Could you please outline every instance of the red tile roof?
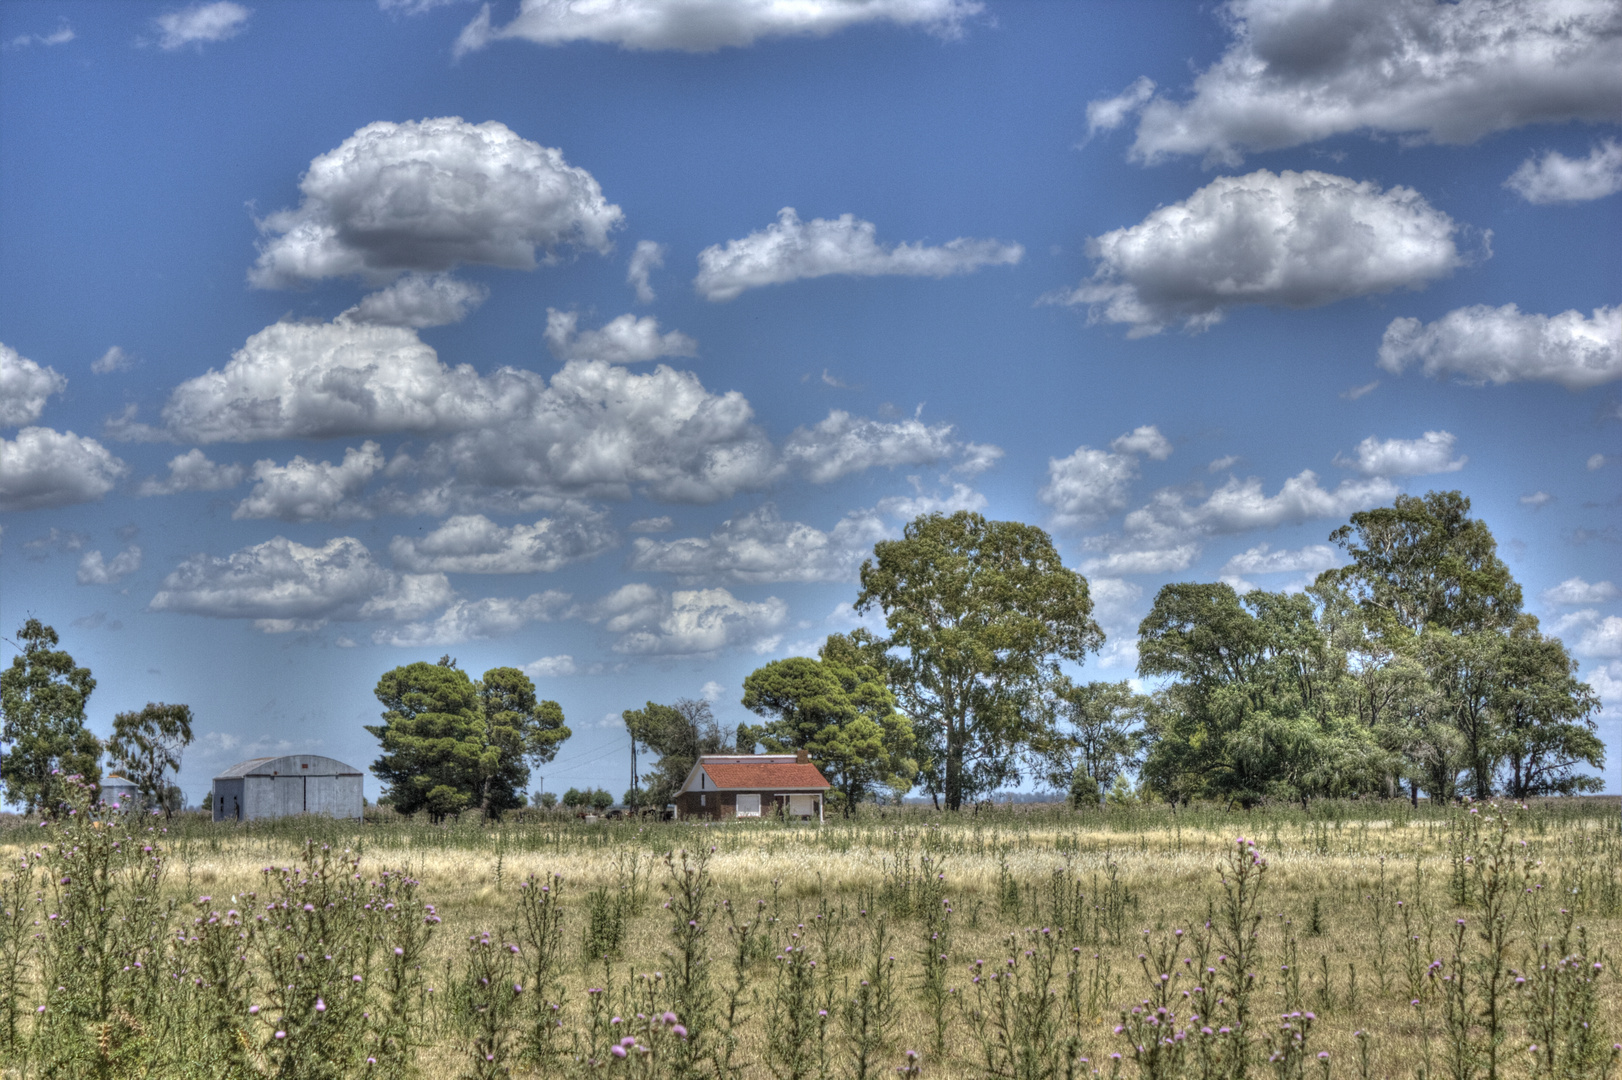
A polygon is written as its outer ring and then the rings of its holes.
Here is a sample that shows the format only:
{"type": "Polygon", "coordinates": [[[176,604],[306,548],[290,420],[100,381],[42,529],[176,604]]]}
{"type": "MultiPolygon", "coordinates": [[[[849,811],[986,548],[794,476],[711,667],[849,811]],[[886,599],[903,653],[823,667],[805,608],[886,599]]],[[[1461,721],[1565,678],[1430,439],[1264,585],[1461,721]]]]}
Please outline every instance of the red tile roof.
{"type": "Polygon", "coordinates": [[[701,766],[716,788],[723,790],[784,790],[829,789],[831,785],[813,764],[788,762],[730,763],[706,763],[701,766]]]}

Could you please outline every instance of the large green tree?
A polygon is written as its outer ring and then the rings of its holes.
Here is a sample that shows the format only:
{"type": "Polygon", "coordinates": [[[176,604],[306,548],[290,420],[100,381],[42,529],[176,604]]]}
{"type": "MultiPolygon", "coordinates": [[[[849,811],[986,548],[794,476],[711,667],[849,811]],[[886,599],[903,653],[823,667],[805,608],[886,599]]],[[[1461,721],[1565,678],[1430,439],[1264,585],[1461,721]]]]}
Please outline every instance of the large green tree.
{"type": "Polygon", "coordinates": [[[910,755],[915,740],[909,719],[897,711],[895,694],[888,688],[884,670],[871,664],[855,642],[843,635],[831,635],[819,651],[819,658],[795,657],[774,661],[752,672],[744,681],[743,706],[770,720],[747,735],[773,753],[804,749],[834,787],[844,795],[844,813],[879,787],[905,792],[917,771],[917,763],[910,755]]]}
{"type": "Polygon", "coordinates": [[[395,668],[381,676],[374,693],[385,708],[382,724],[366,727],[381,742],[383,754],[373,763],[373,772],[388,785],[394,806],[404,814],[425,809],[435,821],[476,806],[486,817],[520,805],[531,767],[550,762],[570,733],[558,702],[538,699],[532,681],[518,668],[494,668],[476,683],[447,656],[436,664],[420,662],[395,668]]]}
{"type": "Polygon", "coordinates": [[[173,800],[168,797],[173,778],[180,769],[183,751],[192,741],[192,714],[189,706],[181,704],[148,703],[141,711],[116,714],[114,721],[114,733],[107,746],[108,757],[136,787],[150,806],[162,806],[167,817],[173,814],[173,800]]]}
{"type": "Polygon", "coordinates": [[[1489,526],[1470,515],[1471,501],[1458,491],[1430,492],[1422,497],[1399,496],[1393,505],[1359,513],[1330,536],[1349,555],[1349,565],[1322,573],[1314,590],[1330,608],[1356,606],[1364,643],[1351,647],[1353,675],[1367,691],[1386,694],[1387,746],[1401,749],[1415,802],[1421,787],[1437,800],[1467,793],[1483,799],[1503,786],[1516,793],[1587,790],[1592,782],[1577,767],[1603,765],[1603,748],[1591,732],[1592,690],[1573,676],[1573,666],[1558,641],[1542,637],[1535,620],[1521,612],[1522,590],[1499,555],[1489,526]]]}
{"type": "Polygon", "coordinates": [[[900,540],[879,542],[860,570],[862,588],[855,605],[860,612],[878,608],[884,613],[889,636],[881,644],[895,657],[888,673],[903,710],[913,718],[923,761],[940,765],[939,771],[923,770],[923,778],[932,793],[942,793],[949,809],[957,810],[965,798],[1018,777],[1017,756],[1027,737],[1045,681],[1058,677],[1061,660],[1079,663],[1102,644],[1086,579],[1064,566],[1047,532],[1022,522],[988,521],[979,514],[964,511],[948,516],[929,514],[909,522],[900,540]]]}
{"type": "Polygon", "coordinates": [[[30,617],[19,631],[16,640],[21,652],[0,676],[0,712],[4,712],[0,736],[9,746],[0,770],[7,802],[22,804],[27,812],[54,813],[63,800],[61,778],[78,774],[93,784],[100,781],[101,744],[86,725],[86,704],[97,683],[88,668],[78,667],[68,651],[56,649],[60,639],[54,629],[30,617]]]}
{"type": "Polygon", "coordinates": [[[655,768],[639,778],[633,789],[642,805],[662,806],[671,803],[700,755],[723,753],[735,748],[716,722],[710,704],[705,700],[683,698],[670,705],[648,702],[641,710],[624,710],[622,717],[632,741],[659,757],[655,768]]]}
{"type": "Polygon", "coordinates": [[[1051,723],[1032,738],[1031,749],[1044,781],[1057,790],[1070,792],[1076,804],[1095,803],[1120,775],[1140,766],[1148,735],[1143,725],[1151,709],[1151,698],[1133,691],[1128,682],[1091,682],[1079,685],[1062,676],[1051,686],[1048,707],[1051,723]]]}
{"type": "Polygon", "coordinates": [[[1142,676],[1167,678],[1148,723],[1154,742],[1143,769],[1150,788],[1170,798],[1223,798],[1247,805],[1267,799],[1303,801],[1314,796],[1352,794],[1373,786],[1379,751],[1366,730],[1342,710],[1332,689],[1340,673],[1339,661],[1317,621],[1310,597],[1254,590],[1241,599],[1227,583],[1183,583],[1163,586],[1139,630],[1139,671],[1142,676]]]}

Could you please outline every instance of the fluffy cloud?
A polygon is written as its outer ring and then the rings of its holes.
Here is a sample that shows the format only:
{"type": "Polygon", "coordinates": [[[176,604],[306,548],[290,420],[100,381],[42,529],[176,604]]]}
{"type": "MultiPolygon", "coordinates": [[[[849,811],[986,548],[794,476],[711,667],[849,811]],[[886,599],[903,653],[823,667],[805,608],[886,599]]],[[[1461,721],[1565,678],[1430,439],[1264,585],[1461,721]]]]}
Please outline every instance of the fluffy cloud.
{"type": "Polygon", "coordinates": [[[272,632],[319,624],[328,620],[415,619],[451,602],[454,595],[444,574],[402,575],[379,565],[359,539],[336,537],[320,547],[309,547],[279,536],[221,558],[199,553],[183,561],[164,581],[149,605],[152,610],[228,618],[252,619],[264,624],[259,628],[272,632]]]}
{"type": "Polygon", "coordinates": [[[927,425],[917,418],[892,422],[854,417],[841,410],[831,410],[828,416],[813,427],[796,429],[784,444],[783,457],[815,483],[826,483],[852,473],[879,466],[934,464],[958,451],[950,424],[927,425]]]}
{"type": "Polygon", "coordinates": [[[628,527],[629,531],[639,533],[655,533],[668,531],[674,527],[673,519],[667,515],[635,520],[628,527]]]}
{"type": "Polygon", "coordinates": [[[355,501],[368,482],[385,465],[378,443],[368,441],[360,448],[347,448],[342,463],[334,465],[329,461],[314,462],[297,455],[283,467],[268,459],[257,461],[253,468],[254,488],[233,512],[233,519],[272,518],[295,522],[371,516],[370,511],[355,501]]]}
{"type": "Polygon", "coordinates": [[[154,19],[160,33],[158,44],[163,50],[173,50],[192,44],[199,45],[226,40],[240,34],[245,28],[252,10],[228,0],[207,4],[197,4],[181,10],[165,13],[154,19]]]}
{"type": "MultiPolygon", "coordinates": [[[[880,499],[874,508],[878,513],[904,521],[909,521],[919,516],[930,514],[952,514],[962,510],[977,512],[985,509],[987,501],[983,495],[963,483],[953,483],[951,492],[943,494],[929,494],[920,490],[913,496],[890,496],[880,499]]],[[[909,477],[915,487],[919,487],[917,477],[909,477]]]]}
{"type": "Polygon", "coordinates": [[[1185,544],[1172,547],[1117,551],[1101,557],[1085,560],[1082,565],[1083,572],[1088,575],[1160,574],[1186,570],[1200,554],[1200,546],[1193,544],[1185,544]]]}
{"type": "Polygon", "coordinates": [[[1554,628],[1559,633],[1578,631],[1578,639],[1573,647],[1574,651],[1582,655],[1607,658],[1622,657],[1622,616],[1602,616],[1595,610],[1587,609],[1570,613],[1555,621],[1554,628]]]}
{"type": "Polygon", "coordinates": [[[1165,460],[1173,451],[1170,443],[1153,425],[1144,425],[1113,440],[1109,452],[1082,446],[1066,458],[1048,460],[1049,481],[1039,492],[1040,499],[1055,510],[1055,524],[1065,527],[1093,524],[1126,507],[1128,486],[1139,475],[1136,454],[1143,454],[1155,460],[1165,460]]]}
{"type": "Polygon", "coordinates": [[[1622,117],[1622,25],[1610,0],[1461,0],[1230,0],[1223,12],[1232,40],[1221,58],[1195,78],[1192,97],[1184,102],[1135,92],[1099,105],[1096,127],[1115,127],[1142,105],[1131,157],[1151,164],[1172,155],[1203,155],[1207,162],[1237,163],[1245,153],[1288,147],[1355,131],[1397,134],[1407,142],[1469,143],[1491,132],[1531,124],[1581,120],[1613,123],[1622,117]]]}
{"type": "Polygon", "coordinates": [[[652,303],[657,296],[650,282],[651,270],[664,267],[665,246],[651,240],[642,240],[637,243],[630,260],[627,275],[627,283],[634,287],[638,301],[645,304],[652,303]]]}
{"type": "Polygon", "coordinates": [[[142,549],[136,545],[131,545],[106,562],[100,550],[89,551],[81,558],[76,574],[77,584],[112,585],[139,569],[142,563],[142,549]]]}
{"type": "Polygon", "coordinates": [[[542,519],[531,525],[500,526],[482,515],[456,515],[421,538],[396,536],[389,547],[394,564],[408,571],[493,574],[550,573],[571,562],[589,559],[615,547],[619,539],[602,513],[583,513],[569,516],[542,519]]]}
{"type": "Polygon", "coordinates": [[[456,116],[401,123],[378,121],[359,130],[336,149],[313,159],[299,186],[303,197],[298,208],[274,213],[259,224],[266,237],[249,278],[255,286],[278,289],[328,277],[354,276],[384,282],[406,271],[438,272],[471,263],[532,270],[538,249],[549,259],[566,246],[607,251],[609,232],[622,222],[622,210],[606,201],[596,180],[587,171],[568,165],[560,151],[525,140],[497,121],[473,125],[456,116]]]}
{"type": "Polygon", "coordinates": [[[386,326],[423,328],[459,322],[488,298],[489,290],[481,285],[460,280],[447,273],[434,274],[408,273],[385,288],[364,297],[358,305],[343,312],[339,320],[386,326]]]}
{"type": "Polygon", "coordinates": [[[1585,679],[1601,699],[1600,715],[1615,718],[1622,717],[1622,662],[1613,661],[1608,664],[1596,666],[1584,673],[1585,679]]]}
{"type": "Polygon", "coordinates": [[[787,618],[787,605],[774,596],[758,603],[739,600],[724,588],[667,592],[635,582],[620,588],[599,602],[587,617],[618,637],[613,646],[615,652],[644,655],[690,655],[713,654],[729,647],[746,646],[758,652],[774,649],[780,637],[773,633],[787,618]]]}
{"type": "Polygon", "coordinates": [[[1605,455],[1596,453],[1592,455],[1587,459],[1586,466],[1587,470],[1594,471],[1602,467],[1607,463],[1607,459],[1605,455]]]}
{"type": "Polygon", "coordinates": [[[373,642],[400,647],[444,646],[511,635],[530,623],[551,621],[564,613],[569,605],[569,594],[549,590],[522,598],[489,598],[473,601],[457,601],[432,621],[413,622],[396,629],[379,629],[373,633],[373,642]]]}
{"type": "Polygon", "coordinates": [[[1050,458],[1048,465],[1049,481],[1039,492],[1040,499],[1055,510],[1055,524],[1070,527],[1095,523],[1126,507],[1128,486],[1138,475],[1138,464],[1134,457],[1082,446],[1065,458],[1050,458]]]}
{"type": "Polygon", "coordinates": [[[941,277],[970,272],[986,265],[1011,265],[1020,261],[1025,250],[1019,245],[990,240],[960,238],[937,247],[906,243],[886,248],[877,242],[875,225],[846,214],[834,220],[818,219],[802,223],[793,208],[783,208],[776,223],[738,240],[704,249],[699,255],[700,271],[693,283],[702,296],[713,301],[729,301],[748,289],[835,274],[859,276],[894,275],[941,277]]]}
{"type": "Polygon", "coordinates": [[[169,476],[165,479],[150,477],[142,481],[134,493],[139,496],[167,495],[185,491],[219,491],[237,486],[246,475],[243,466],[237,464],[221,465],[214,463],[199,449],[194,449],[175,457],[168,462],[169,476]]]}
{"type": "Polygon", "coordinates": [[[44,367],[18,353],[15,349],[0,343],[0,427],[16,427],[32,423],[40,417],[49,396],[63,392],[67,379],[50,367],[44,367]]]}
{"type": "Polygon", "coordinates": [[[1322,488],[1313,470],[1306,470],[1285,481],[1276,495],[1266,495],[1259,478],[1231,478],[1202,502],[1190,504],[1186,491],[1169,488],[1157,492],[1148,505],[1127,515],[1125,522],[1127,535],[1161,538],[1170,535],[1226,534],[1326,518],[1341,518],[1395,498],[1397,487],[1383,477],[1344,481],[1333,490],[1322,488]]]}
{"type": "Polygon", "coordinates": [[[709,536],[660,541],[642,537],[634,540],[630,568],[637,571],[672,573],[686,584],[723,579],[745,583],[851,581],[876,542],[890,533],[876,512],[856,512],[846,516],[827,532],[802,523],[783,521],[774,507],[769,504],[740,517],[725,521],[709,536]]]}
{"type": "Polygon", "coordinates": [[[1540,157],[1530,157],[1506,180],[1505,185],[1529,202],[1536,204],[1568,203],[1600,199],[1622,190],[1622,143],[1606,138],[1593,148],[1587,158],[1571,159],[1556,151],[1548,151],[1540,157]]]}
{"type": "Polygon", "coordinates": [[[951,468],[953,473],[971,477],[976,476],[992,468],[1005,456],[1005,451],[999,446],[969,442],[962,447],[960,460],[951,468]]]}
{"type": "Polygon", "coordinates": [[[10,512],[57,507],[98,500],[109,491],[127,470],[125,464],[94,439],[43,427],[27,427],[18,432],[15,440],[0,439],[0,511],[10,512]]]}
{"type": "Polygon", "coordinates": [[[1252,304],[1305,308],[1401,288],[1420,289],[1463,263],[1453,238],[1459,227],[1412,189],[1398,186],[1383,190],[1374,184],[1316,171],[1273,173],[1263,169],[1244,176],[1218,178],[1182,202],[1158,208],[1137,225],[1110,232],[1088,241],[1088,254],[1099,264],[1093,276],[1072,290],[1049,295],[1048,302],[1090,306],[1090,320],[1129,324],[1132,336],[1154,334],[1177,322],[1193,332],[1219,323],[1231,307],[1252,304]]]}
{"type": "Polygon", "coordinates": [[[1555,500],[1554,496],[1544,491],[1540,490],[1529,494],[1521,496],[1518,501],[1523,505],[1528,506],[1534,509],[1539,509],[1543,506],[1555,500]]]}
{"type": "Polygon", "coordinates": [[[789,36],[826,36],[862,23],[882,22],[921,27],[945,36],[956,36],[962,21],[983,9],[978,0],[802,0],[792,3],[770,0],[523,0],[519,11],[506,26],[493,26],[489,4],[462,30],[455,47],[456,56],[480,49],[495,40],[517,38],[552,47],[577,40],[613,44],[629,50],[707,52],[726,47],[745,47],[760,39],[789,36]]]}
{"type": "Polygon", "coordinates": [[[109,374],[119,371],[126,370],[133,366],[134,359],[119,346],[115,345],[108,348],[103,355],[91,363],[91,371],[95,374],[109,374]]]}
{"type": "Polygon", "coordinates": [[[533,678],[554,678],[575,675],[579,669],[573,657],[569,653],[555,656],[541,657],[523,666],[524,672],[533,678]]]}
{"type": "Polygon", "coordinates": [[[1119,453],[1140,453],[1154,460],[1165,460],[1172,452],[1172,444],[1152,425],[1144,425],[1111,441],[1111,448],[1119,453]]]}
{"type": "Polygon", "coordinates": [[[1590,583],[1578,576],[1564,580],[1558,585],[1544,591],[1539,595],[1544,603],[1555,605],[1584,605],[1608,602],[1618,597],[1618,590],[1612,582],[1605,581],[1590,583]]]}
{"type": "Polygon", "coordinates": [[[1417,361],[1427,376],[1457,375],[1462,381],[1476,385],[1531,380],[1553,381],[1575,392],[1622,378],[1622,305],[1596,308],[1589,319],[1575,309],[1553,316],[1522,313],[1513,302],[1497,308],[1481,305],[1456,309],[1427,325],[1414,318],[1397,318],[1386,328],[1379,352],[1379,366],[1398,374],[1417,361]]]}
{"type": "Polygon", "coordinates": [[[1354,468],[1368,476],[1414,476],[1453,472],[1462,469],[1468,460],[1464,455],[1454,459],[1453,454],[1456,437],[1447,431],[1427,431],[1419,438],[1378,440],[1372,436],[1366,438],[1357,446],[1355,459],[1347,459],[1337,455],[1335,462],[1343,467],[1354,468]]]}
{"type": "Polygon", "coordinates": [[[1273,550],[1265,542],[1229,558],[1222,568],[1221,576],[1309,572],[1314,574],[1341,564],[1337,550],[1322,544],[1310,545],[1294,550],[1273,550]]]}
{"type": "Polygon", "coordinates": [[[1153,97],[1156,87],[1155,82],[1147,77],[1139,77],[1120,94],[1111,98],[1094,100],[1087,104],[1088,138],[1102,131],[1110,131],[1116,129],[1141,110],[1153,97]]]}
{"type": "Polygon", "coordinates": [[[657,318],[651,316],[637,317],[630,314],[621,315],[597,330],[578,331],[578,312],[563,312],[549,308],[545,336],[551,352],[561,359],[597,360],[620,364],[650,361],[669,356],[692,357],[697,353],[696,341],[675,329],[660,335],[657,318]]]}

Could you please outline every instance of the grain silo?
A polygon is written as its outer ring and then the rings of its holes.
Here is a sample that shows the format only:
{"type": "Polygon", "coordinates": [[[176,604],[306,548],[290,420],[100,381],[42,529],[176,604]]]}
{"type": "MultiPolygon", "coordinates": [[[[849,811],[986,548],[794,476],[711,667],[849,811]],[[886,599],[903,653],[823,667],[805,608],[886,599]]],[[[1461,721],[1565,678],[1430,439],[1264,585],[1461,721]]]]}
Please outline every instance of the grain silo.
{"type": "Polygon", "coordinates": [[[335,759],[318,755],[297,754],[252,759],[236,764],[214,778],[211,801],[214,820],[259,820],[303,814],[321,814],[336,818],[361,819],[364,805],[362,771],[335,759]]]}

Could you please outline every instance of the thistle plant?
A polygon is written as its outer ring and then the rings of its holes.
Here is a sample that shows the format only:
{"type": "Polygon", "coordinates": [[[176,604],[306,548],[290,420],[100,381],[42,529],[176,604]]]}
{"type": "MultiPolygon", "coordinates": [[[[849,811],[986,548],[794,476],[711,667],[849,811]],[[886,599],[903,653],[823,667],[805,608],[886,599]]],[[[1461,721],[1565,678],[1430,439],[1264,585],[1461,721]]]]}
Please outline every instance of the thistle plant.
{"type": "Polygon", "coordinates": [[[709,895],[714,884],[708,867],[712,848],[691,855],[685,850],[665,854],[664,862],[671,892],[665,906],[669,913],[669,948],[665,954],[670,1010],[683,1018],[689,1035],[678,1045],[675,1065],[680,1076],[697,1073],[713,1018],[714,1002],[708,934],[712,913],[709,895]]]}
{"type": "Polygon", "coordinates": [[[870,1080],[879,1070],[878,1061],[891,1042],[899,1010],[895,982],[895,957],[888,954],[889,939],[886,920],[881,914],[874,922],[868,939],[864,944],[863,961],[857,986],[845,1001],[842,1016],[848,1063],[848,1076],[853,1080],[870,1080]]]}
{"type": "Polygon", "coordinates": [[[1058,1004],[1052,988],[1062,935],[1048,927],[1008,937],[1011,955],[1000,964],[978,960],[970,967],[972,992],[962,1002],[965,1017],[981,1049],[983,1075],[1004,1080],[1049,1080],[1057,1075],[1065,1057],[1058,1039],[1058,1004]]]}
{"type": "Polygon", "coordinates": [[[524,987],[518,980],[520,947],[515,944],[501,941],[485,932],[468,936],[465,973],[459,998],[465,1010],[463,1020],[469,1031],[470,1069],[464,1074],[465,1080],[497,1080],[510,1076],[515,1050],[512,1037],[513,1022],[524,987]]]}

